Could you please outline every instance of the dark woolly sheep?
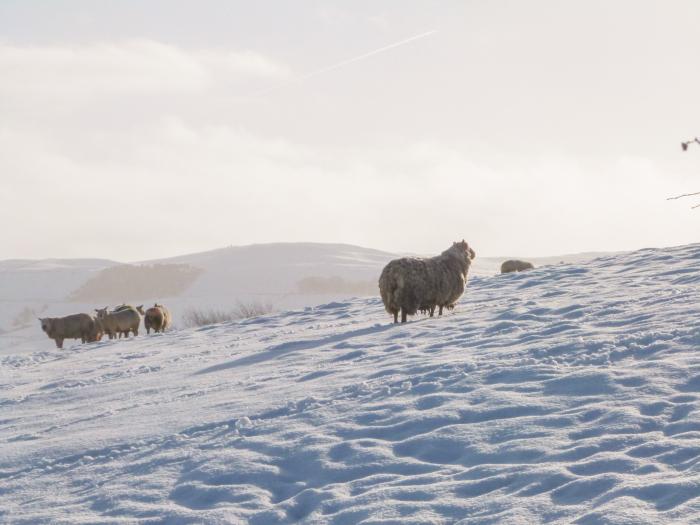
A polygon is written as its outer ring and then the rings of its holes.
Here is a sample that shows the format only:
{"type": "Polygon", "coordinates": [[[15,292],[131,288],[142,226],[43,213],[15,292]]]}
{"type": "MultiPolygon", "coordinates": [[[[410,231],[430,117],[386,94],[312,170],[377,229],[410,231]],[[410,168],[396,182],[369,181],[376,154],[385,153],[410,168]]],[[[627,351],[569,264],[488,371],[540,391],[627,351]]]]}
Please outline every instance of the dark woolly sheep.
{"type": "Polygon", "coordinates": [[[165,331],[171,324],[171,316],[169,310],[164,306],[156,303],[154,306],[144,311],[142,306],[137,307],[138,311],[144,316],[144,325],[149,335],[152,328],[156,333],[165,331]]]}
{"type": "Polygon", "coordinates": [[[439,307],[439,315],[442,315],[443,308],[452,309],[465,290],[468,271],[472,261],[475,257],[475,253],[464,240],[455,243],[440,255],[432,258],[401,258],[389,262],[383,270],[379,280],[380,293],[386,310],[394,316],[394,323],[398,322],[398,313],[401,312],[401,322],[406,322],[407,315],[413,315],[419,310],[433,316],[435,309],[439,307]]]}

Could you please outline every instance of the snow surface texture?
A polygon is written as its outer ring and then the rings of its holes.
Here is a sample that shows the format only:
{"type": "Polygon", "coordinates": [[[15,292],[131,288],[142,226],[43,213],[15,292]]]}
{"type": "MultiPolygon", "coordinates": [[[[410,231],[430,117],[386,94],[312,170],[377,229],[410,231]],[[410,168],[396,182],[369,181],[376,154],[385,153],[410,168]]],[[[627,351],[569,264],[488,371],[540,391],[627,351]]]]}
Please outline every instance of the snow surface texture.
{"type": "Polygon", "coordinates": [[[404,325],[393,325],[378,299],[357,299],[244,321],[130,339],[75,346],[60,352],[47,344],[30,352],[0,356],[0,522],[53,523],[354,523],[700,523],[700,245],[604,257],[582,265],[559,265],[517,274],[473,279],[456,311],[441,318],[418,318],[404,325]]]}

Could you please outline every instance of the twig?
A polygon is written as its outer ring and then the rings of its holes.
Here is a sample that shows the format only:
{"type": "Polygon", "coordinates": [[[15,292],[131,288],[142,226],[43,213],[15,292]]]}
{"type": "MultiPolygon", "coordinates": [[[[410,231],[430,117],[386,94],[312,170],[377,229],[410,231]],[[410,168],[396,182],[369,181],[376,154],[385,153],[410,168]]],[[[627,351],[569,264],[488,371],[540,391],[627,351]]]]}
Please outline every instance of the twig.
{"type": "Polygon", "coordinates": [[[682,149],[683,151],[687,151],[688,148],[690,144],[695,143],[700,144],[700,138],[696,137],[695,138],[681,143],[682,149]]]}
{"type": "MultiPolygon", "coordinates": [[[[687,151],[688,147],[693,143],[696,143],[700,145],[700,138],[696,137],[695,138],[681,143],[682,149],[683,151],[687,151]]],[[[700,195],[700,192],[695,192],[693,193],[688,193],[675,196],[667,198],[667,200],[674,200],[686,197],[700,195]]],[[[700,207],[700,204],[696,204],[698,205],[691,206],[691,209],[695,209],[700,207]]]]}

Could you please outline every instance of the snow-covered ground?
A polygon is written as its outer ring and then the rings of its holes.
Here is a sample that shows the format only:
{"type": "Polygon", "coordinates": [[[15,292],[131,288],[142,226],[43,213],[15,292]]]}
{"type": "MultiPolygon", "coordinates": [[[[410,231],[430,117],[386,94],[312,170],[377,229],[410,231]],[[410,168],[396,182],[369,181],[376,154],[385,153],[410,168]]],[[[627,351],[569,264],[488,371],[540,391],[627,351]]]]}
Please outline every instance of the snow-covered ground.
{"type": "Polygon", "coordinates": [[[700,523],[700,245],[603,257],[587,263],[545,267],[519,274],[473,278],[456,311],[440,318],[417,318],[405,325],[393,325],[378,299],[355,299],[233,323],[55,350],[47,339],[26,351],[6,349],[0,355],[0,522],[47,523],[354,523],[700,523]]]}

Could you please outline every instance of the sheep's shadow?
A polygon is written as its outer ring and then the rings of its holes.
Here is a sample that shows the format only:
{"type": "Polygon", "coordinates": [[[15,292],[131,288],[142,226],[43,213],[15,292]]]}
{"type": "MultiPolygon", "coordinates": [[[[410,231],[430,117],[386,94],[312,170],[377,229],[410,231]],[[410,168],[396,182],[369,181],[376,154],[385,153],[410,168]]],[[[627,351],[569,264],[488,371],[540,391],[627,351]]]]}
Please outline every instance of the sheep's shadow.
{"type": "Polygon", "coordinates": [[[287,342],[272,346],[265,350],[255,354],[205,368],[194,372],[193,375],[201,375],[220,371],[241,366],[253,365],[297,351],[311,349],[325,345],[339,342],[356,337],[385,331],[392,328],[397,325],[391,324],[385,325],[377,325],[333,335],[318,339],[287,342]]]}

